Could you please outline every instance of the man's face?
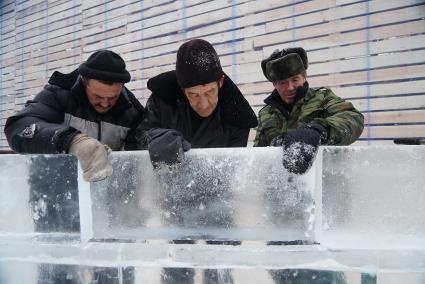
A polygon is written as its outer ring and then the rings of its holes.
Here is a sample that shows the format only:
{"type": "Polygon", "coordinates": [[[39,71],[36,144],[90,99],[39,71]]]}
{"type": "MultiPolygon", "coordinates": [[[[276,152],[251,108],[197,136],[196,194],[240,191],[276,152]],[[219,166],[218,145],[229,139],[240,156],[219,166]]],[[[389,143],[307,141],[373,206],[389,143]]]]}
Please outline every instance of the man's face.
{"type": "Polygon", "coordinates": [[[280,96],[283,101],[288,104],[292,104],[295,100],[297,94],[296,93],[296,89],[299,87],[303,86],[306,80],[306,76],[301,74],[299,74],[284,80],[279,80],[275,82],[273,82],[273,84],[280,96]]]}
{"type": "Polygon", "coordinates": [[[93,107],[98,113],[106,113],[115,105],[118,100],[123,87],[123,83],[113,83],[112,85],[106,84],[94,79],[87,79],[83,79],[85,87],[85,92],[90,103],[93,107]]]}
{"type": "Polygon", "coordinates": [[[214,111],[217,105],[218,101],[218,96],[219,90],[223,84],[224,77],[221,77],[218,82],[213,82],[203,85],[199,85],[188,88],[182,89],[189,102],[192,108],[199,116],[203,117],[207,117],[211,115],[214,111]]]}

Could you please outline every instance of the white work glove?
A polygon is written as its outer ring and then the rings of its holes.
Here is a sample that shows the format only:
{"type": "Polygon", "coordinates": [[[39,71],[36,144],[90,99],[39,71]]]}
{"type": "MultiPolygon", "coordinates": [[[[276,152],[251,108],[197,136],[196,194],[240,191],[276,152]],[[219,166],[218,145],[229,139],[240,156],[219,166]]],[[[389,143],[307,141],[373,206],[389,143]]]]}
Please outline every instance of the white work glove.
{"type": "Polygon", "coordinates": [[[111,151],[109,147],[101,143],[97,140],[88,136],[85,134],[77,134],[72,141],[69,149],[69,153],[76,155],[80,163],[81,167],[83,171],[83,176],[84,180],[90,182],[99,181],[104,179],[112,175],[113,170],[110,162],[108,159],[108,152],[111,151]]]}

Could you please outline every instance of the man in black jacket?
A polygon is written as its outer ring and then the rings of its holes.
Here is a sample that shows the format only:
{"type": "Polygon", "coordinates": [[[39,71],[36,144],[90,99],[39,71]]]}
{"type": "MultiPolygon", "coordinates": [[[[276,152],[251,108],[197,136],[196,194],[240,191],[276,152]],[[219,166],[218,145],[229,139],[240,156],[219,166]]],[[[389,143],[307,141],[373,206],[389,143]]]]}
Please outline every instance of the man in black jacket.
{"type": "MultiPolygon", "coordinates": [[[[146,117],[137,129],[136,137],[139,149],[147,149],[154,167],[159,169],[163,165],[179,164],[182,160],[184,151],[195,148],[246,147],[250,129],[257,126],[256,115],[233,81],[224,74],[217,54],[212,45],[204,40],[196,39],[185,43],[179,49],[177,55],[176,70],[164,73],[152,78],[148,82],[148,88],[153,92],[146,105],[146,117]]],[[[230,193],[226,181],[208,174],[196,173],[192,167],[178,167],[173,171],[159,171],[161,200],[159,205],[170,215],[163,221],[182,227],[214,227],[227,228],[232,225],[231,208],[222,208],[218,215],[214,213],[216,203],[223,204],[221,199],[230,200],[230,193]]],[[[164,268],[161,283],[193,283],[194,270],[185,268],[164,268]]],[[[214,270],[204,274],[205,282],[217,282],[218,272],[214,270]]],[[[183,242],[192,242],[184,238],[183,242]]]]}
{"type": "Polygon", "coordinates": [[[146,105],[146,117],[138,127],[136,137],[139,149],[148,149],[154,167],[161,164],[173,164],[181,162],[184,151],[194,148],[243,147],[247,145],[249,129],[257,126],[256,115],[240,91],[230,78],[225,75],[221,67],[217,53],[209,42],[200,39],[196,39],[185,43],[179,48],[177,55],[176,70],[163,73],[150,79],[147,84],[152,93],[146,105]]]}
{"type": "Polygon", "coordinates": [[[123,86],[130,81],[130,75],[122,58],[116,53],[106,50],[94,52],[77,70],[69,74],[62,74],[56,71],[42,91],[36,95],[34,99],[27,102],[23,110],[8,118],[5,127],[5,131],[10,147],[17,153],[71,153],[77,156],[84,172],[84,178],[88,181],[95,181],[104,179],[112,174],[112,168],[108,159],[108,150],[136,150],[135,129],[143,117],[144,108],[131,92],[123,86]]]}

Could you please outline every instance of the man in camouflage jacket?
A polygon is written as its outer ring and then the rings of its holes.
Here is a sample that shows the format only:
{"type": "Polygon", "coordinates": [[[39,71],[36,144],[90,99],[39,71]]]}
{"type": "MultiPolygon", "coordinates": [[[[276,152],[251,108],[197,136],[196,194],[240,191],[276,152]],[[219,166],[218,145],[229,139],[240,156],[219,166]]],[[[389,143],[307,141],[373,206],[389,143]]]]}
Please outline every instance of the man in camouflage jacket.
{"type": "Polygon", "coordinates": [[[261,66],[265,77],[272,82],[275,89],[270,96],[265,99],[266,106],[259,111],[259,123],[255,137],[254,146],[284,146],[284,155],[283,164],[290,172],[303,173],[309,168],[319,145],[348,145],[356,141],[363,131],[364,123],[363,115],[354,108],[352,104],[337,96],[329,88],[309,88],[306,72],[308,65],[307,54],[303,48],[297,47],[275,52],[268,58],[262,61],[261,66]]]}

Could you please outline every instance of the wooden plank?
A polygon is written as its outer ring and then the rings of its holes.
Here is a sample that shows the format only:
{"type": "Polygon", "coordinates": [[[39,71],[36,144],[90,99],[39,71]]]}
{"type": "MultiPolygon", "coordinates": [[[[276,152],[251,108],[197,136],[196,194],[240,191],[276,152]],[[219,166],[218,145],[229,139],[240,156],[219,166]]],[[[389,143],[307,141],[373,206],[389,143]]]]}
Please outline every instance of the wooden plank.
{"type": "Polygon", "coordinates": [[[32,41],[35,43],[45,40],[47,38],[52,38],[59,37],[65,33],[69,32],[73,32],[73,28],[77,23],[81,23],[81,15],[76,15],[69,17],[63,18],[61,17],[58,21],[52,22],[50,18],[46,18],[43,20],[32,29],[26,29],[17,28],[18,33],[16,36],[16,41],[32,41]]]}
{"type": "Polygon", "coordinates": [[[15,45],[13,40],[12,39],[8,40],[3,40],[3,38],[0,38],[2,46],[1,45],[0,55],[2,59],[3,60],[4,60],[9,57],[10,57],[10,55],[14,56],[15,49],[15,45]]]}
{"type": "Polygon", "coordinates": [[[359,111],[366,112],[368,109],[372,111],[381,110],[392,110],[410,108],[425,108],[425,93],[420,95],[414,96],[390,97],[367,99],[351,100],[352,103],[359,111]]]}
{"type": "MultiPolygon", "coordinates": [[[[127,58],[129,58],[129,60],[125,62],[127,62],[127,67],[128,65],[129,70],[139,70],[142,72],[149,69],[149,68],[154,67],[166,65],[175,64],[176,56],[176,54],[172,53],[168,54],[162,55],[158,57],[142,59],[141,56],[139,58],[130,60],[130,57],[127,53],[126,59],[127,58]]],[[[142,53],[142,50],[138,52],[142,53]]]]}
{"type": "Polygon", "coordinates": [[[368,16],[363,16],[336,22],[331,22],[322,24],[318,24],[313,26],[301,27],[297,29],[295,35],[291,30],[287,31],[270,32],[269,34],[258,36],[254,39],[254,47],[257,48],[278,43],[289,43],[293,41],[323,35],[345,32],[358,29],[364,29],[369,27],[378,26],[404,21],[420,19],[425,18],[425,9],[419,9],[419,7],[412,7],[410,8],[406,8],[394,11],[385,12],[368,16]]]}
{"type": "Polygon", "coordinates": [[[82,20],[81,3],[76,6],[72,6],[74,2],[69,2],[59,5],[60,10],[55,13],[50,12],[51,10],[49,9],[35,15],[36,19],[34,21],[21,23],[22,24],[15,27],[19,30],[24,30],[26,35],[38,35],[40,30],[43,31],[47,30],[51,31],[71,25],[72,23],[81,22],[82,20]],[[48,25],[48,27],[45,26],[48,25]]]}
{"type": "Polygon", "coordinates": [[[258,1],[251,1],[244,3],[244,4],[237,7],[237,14],[240,15],[256,14],[267,11],[274,10],[275,10],[283,6],[289,6],[287,5],[297,4],[302,1],[298,0],[296,1],[290,0],[269,0],[265,1],[261,1],[260,5],[258,1]]]}
{"type": "MultiPolygon", "coordinates": [[[[168,13],[163,13],[157,14],[153,17],[150,15],[146,15],[146,13],[142,13],[143,17],[143,28],[145,29],[159,26],[160,25],[169,25],[183,28],[185,23],[187,28],[193,28],[194,26],[203,25],[216,21],[222,18],[220,15],[221,11],[231,10],[231,1],[221,0],[216,0],[214,1],[209,1],[205,3],[200,3],[190,6],[186,5],[186,9],[183,9],[182,3],[173,3],[175,9],[171,9],[168,13]],[[183,21],[184,15],[186,17],[183,21]]],[[[129,31],[137,31],[141,29],[141,25],[137,21],[139,16],[141,15],[138,14],[130,16],[129,22],[133,22],[129,26],[129,31]]],[[[236,7],[242,5],[246,0],[241,1],[237,1],[236,7]]],[[[161,30],[157,31],[161,33],[161,30]]]]}
{"type": "MultiPolygon", "coordinates": [[[[53,7],[50,2],[48,8],[46,9],[47,6],[40,10],[41,11],[34,12],[27,16],[20,19],[16,19],[16,26],[19,28],[30,29],[36,26],[40,23],[40,20],[45,20],[46,17],[50,19],[57,20],[59,19],[61,15],[65,17],[69,17],[70,12],[76,14],[81,14],[81,0],[74,0],[72,1],[65,1],[55,2],[53,7]]],[[[43,5],[47,5],[44,2],[43,5]]]]}
{"type": "MultiPolygon", "coordinates": [[[[85,12],[85,18],[84,25],[93,25],[105,19],[105,8],[108,8],[106,18],[110,19],[111,18],[126,16],[130,15],[129,22],[140,22],[140,17],[139,13],[144,15],[143,16],[144,27],[148,27],[162,23],[171,23],[176,20],[181,19],[184,15],[182,11],[183,3],[178,1],[174,1],[163,5],[156,6],[155,9],[150,9],[145,11],[148,7],[143,3],[138,2],[125,5],[121,4],[116,7],[110,7],[112,2],[108,2],[106,5],[98,6],[85,12]],[[158,16],[154,20],[152,16],[158,16]],[[129,14],[136,14],[133,17],[129,14]]],[[[133,28],[140,29],[137,23],[136,25],[129,25],[129,31],[133,31],[133,28]]],[[[184,10],[190,12],[185,16],[189,17],[191,8],[190,6],[184,10]]],[[[205,3],[200,6],[204,7],[205,3]]],[[[216,2],[215,0],[210,2],[216,2]]]]}
{"type": "Polygon", "coordinates": [[[82,52],[82,48],[78,41],[74,43],[66,43],[62,45],[54,46],[47,46],[41,49],[35,50],[29,54],[25,54],[24,58],[21,57],[19,62],[25,66],[30,66],[31,64],[35,65],[40,63],[40,58],[46,58],[50,61],[59,60],[63,58],[74,57],[78,57],[82,52]],[[30,57],[26,57],[29,55],[30,57]]]}
{"type": "Polygon", "coordinates": [[[309,51],[308,53],[309,63],[328,61],[332,60],[358,57],[368,55],[377,55],[385,53],[405,51],[422,48],[425,48],[425,34],[418,35],[414,35],[407,37],[390,38],[377,41],[364,42],[347,46],[338,46],[325,49],[309,51]]]}
{"type": "Polygon", "coordinates": [[[273,31],[267,26],[272,23],[275,23],[274,31],[280,30],[279,31],[293,28],[293,25],[299,26],[316,24],[324,22],[324,13],[326,13],[326,7],[333,6],[334,0],[317,0],[295,4],[289,3],[271,10],[249,14],[242,17],[238,23],[242,26],[263,24],[268,32],[273,31]]]}
{"type": "Polygon", "coordinates": [[[332,88],[333,92],[339,96],[345,98],[363,98],[367,97],[369,93],[371,97],[382,96],[386,96],[408,94],[420,94],[424,93],[425,87],[425,80],[417,80],[415,81],[410,81],[391,83],[384,83],[378,84],[357,86],[341,87],[336,87],[332,88]]]}
{"type": "MultiPolygon", "coordinates": [[[[85,29],[79,28],[81,25],[81,15],[76,15],[75,17],[71,17],[64,19],[60,21],[61,26],[59,28],[51,30],[49,27],[49,23],[45,23],[41,26],[34,29],[17,34],[17,41],[23,41],[25,45],[29,41],[36,43],[45,40],[46,36],[49,38],[53,38],[60,37],[61,35],[75,32],[75,28],[78,27],[81,32],[81,37],[86,37],[94,34],[103,33],[106,31],[120,27],[125,27],[126,23],[125,19],[118,20],[109,22],[106,24],[99,25],[91,29],[85,29]]],[[[18,31],[21,29],[17,29],[18,31]]]]}
{"type": "MultiPolygon", "coordinates": [[[[137,5],[141,6],[143,3],[143,10],[156,10],[159,14],[164,13],[163,5],[175,1],[167,0],[144,0],[142,4],[140,0],[126,0],[122,1],[110,1],[106,2],[106,5],[110,11],[111,10],[119,8],[123,6],[130,6],[132,11],[137,11],[139,10],[134,10],[137,5]]],[[[83,1],[83,10],[87,12],[87,17],[88,17],[104,12],[105,0],[94,0],[92,1],[83,1]]]]}
{"type": "MultiPolygon", "coordinates": [[[[105,1],[103,0],[93,0],[91,1],[84,1],[83,4],[83,9],[85,10],[89,10],[98,6],[102,6],[105,5],[105,1]]],[[[115,3],[117,3],[114,1],[107,1],[106,3],[110,5],[116,5],[115,3]]],[[[127,5],[131,3],[131,1],[125,1],[121,2],[123,5],[127,5]]],[[[148,0],[145,2],[153,2],[149,0],[148,0]]],[[[113,7],[115,6],[111,6],[113,7]]]]}
{"type": "Polygon", "coordinates": [[[311,76],[309,80],[312,86],[330,86],[330,87],[343,85],[356,84],[361,84],[367,82],[376,82],[396,80],[422,78],[425,74],[425,70],[424,65],[416,65],[412,66],[399,67],[376,69],[369,72],[354,72],[328,75],[311,78],[311,76]]]}
{"type": "MultiPolygon", "coordinates": [[[[175,34],[170,33],[176,33],[183,30],[186,20],[184,21],[181,20],[172,24],[166,23],[160,26],[146,27],[147,25],[144,21],[143,23],[144,27],[142,31],[140,31],[141,25],[140,23],[135,23],[136,28],[131,28],[135,25],[131,24],[128,25],[128,31],[135,32],[130,35],[123,35],[118,38],[112,40],[112,46],[118,45],[126,42],[133,41],[138,41],[144,39],[144,47],[151,47],[161,45],[165,43],[176,42],[188,38],[192,37],[191,35],[175,34]],[[145,40],[148,38],[155,38],[151,40],[145,40]]],[[[224,26],[231,27],[231,21],[224,22],[211,25],[215,28],[216,32],[222,31],[224,26]]],[[[197,29],[197,34],[193,36],[205,35],[207,33],[205,31],[197,29]]],[[[189,18],[187,21],[188,25],[190,24],[189,18]]],[[[168,17],[160,17],[163,18],[168,19],[168,17]]]]}
{"type": "Polygon", "coordinates": [[[13,6],[14,8],[15,4],[15,1],[13,0],[4,0],[0,2],[0,13],[8,11],[12,8],[9,7],[13,6]]]}
{"type": "Polygon", "coordinates": [[[12,3],[4,4],[5,5],[0,8],[1,19],[0,20],[2,21],[6,21],[12,18],[14,19],[15,17],[15,4],[13,1],[12,3]]]}
{"type": "MultiPolygon", "coordinates": [[[[18,12],[29,9],[35,9],[31,7],[36,6],[41,4],[46,1],[40,0],[33,0],[29,1],[30,0],[26,1],[15,1],[15,11],[18,12]]],[[[29,12],[27,13],[30,14],[29,12]]],[[[27,10],[29,11],[31,10],[27,10]]]]}
{"type": "MultiPolygon", "coordinates": [[[[232,22],[223,20],[226,18],[231,20],[232,14],[232,10],[229,4],[224,5],[227,1],[218,0],[220,1],[212,1],[219,3],[223,3],[220,10],[213,11],[205,15],[204,13],[209,10],[197,11],[193,17],[189,17],[183,20],[182,19],[182,13],[178,11],[173,13],[172,15],[164,15],[158,16],[158,19],[154,18],[143,20],[143,30],[140,34],[143,32],[143,40],[152,37],[160,38],[160,36],[178,32],[183,31],[184,27],[188,29],[195,27],[197,27],[197,35],[193,35],[194,36],[204,35],[214,32],[218,32],[222,31],[222,26],[227,26],[227,30],[232,27],[232,22]],[[207,25],[204,23],[209,23],[210,21],[214,25],[207,25]],[[206,30],[212,26],[215,30],[206,30]],[[196,15],[201,12],[204,14],[196,15]],[[161,28],[157,26],[161,24],[161,28]]],[[[140,31],[142,25],[138,22],[128,24],[128,31],[134,32],[135,31],[140,31]]],[[[187,8],[185,12],[189,14],[193,13],[193,8],[187,8]]],[[[191,38],[192,35],[187,35],[187,38],[191,38]]],[[[213,3],[211,3],[211,7],[215,7],[213,3]]],[[[147,42],[145,46],[151,46],[147,42]]],[[[190,34],[190,31],[186,32],[190,34]]],[[[117,41],[122,41],[121,39],[117,41]]],[[[180,40],[181,38],[176,39],[180,40]]]]}
{"type": "Polygon", "coordinates": [[[44,75],[46,68],[51,69],[58,66],[60,67],[65,67],[67,65],[71,65],[76,67],[80,65],[82,61],[80,56],[82,48],[73,50],[65,50],[61,52],[54,53],[50,53],[43,56],[39,56],[31,60],[31,64],[27,64],[23,61],[23,65],[19,66],[21,68],[16,72],[16,76],[21,76],[24,74],[26,78],[36,78],[42,74],[44,75]]]}
{"type": "MultiPolygon", "coordinates": [[[[422,21],[422,24],[419,25],[419,23],[410,26],[412,29],[413,31],[414,28],[421,27],[423,30],[425,26],[422,21]]],[[[175,47],[173,47],[172,50],[165,50],[165,52],[170,52],[175,51],[175,47]]],[[[133,44],[129,44],[128,46],[130,49],[132,45],[133,47],[133,44]]],[[[377,31],[377,33],[378,35],[380,31],[377,31]]],[[[354,49],[352,50],[356,50],[358,49],[354,49]]],[[[380,46],[375,47],[377,48],[380,46]]],[[[144,44],[146,43],[145,41],[144,44]]]]}
{"type": "MultiPolygon", "coordinates": [[[[98,34],[104,34],[109,30],[110,30],[123,27],[125,28],[127,24],[127,20],[125,18],[122,18],[111,21],[106,22],[108,23],[103,23],[96,26],[92,28],[83,28],[82,34],[81,35],[84,39],[90,36],[98,34]]],[[[83,41],[86,42],[86,40],[83,41]]]]}
{"type": "Polygon", "coordinates": [[[11,37],[15,35],[15,27],[13,21],[11,24],[7,24],[3,21],[1,22],[0,23],[0,27],[1,37],[2,39],[5,38],[11,37]]]}
{"type": "Polygon", "coordinates": [[[82,52],[82,48],[77,42],[76,44],[70,43],[65,43],[64,45],[54,46],[48,46],[44,48],[36,50],[32,53],[18,54],[16,58],[14,59],[18,66],[27,68],[33,65],[38,64],[44,60],[43,58],[47,58],[49,61],[55,59],[59,59],[60,58],[59,54],[66,54],[67,56],[62,58],[70,57],[74,57],[78,63],[78,58],[82,52]]]}
{"type": "Polygon", "coordinates": [[[81,46],[81,37],[79,37],[80,30],[76,29],[74,33],[63,34],[63,36],[46,40],[48,41],[43,41],[29,45],[21,47],[23,45],[15,46],[16,54],[18,57],[22,55],[29,54],[36,54],[43,53],[44,49],[48,48],[50,52],[56,52],[62,50],[75,48],[81,46]]]}
{"type": "MultiPolygon", "coordinates": [[[[327,86],[331,88],[335,86],[346,86],[356,84],[364,84],[370,82],[376,82],[396,80],[421,78],[425,76],[425,70],[424,65],[416,65],[412,66],[387,68],[371,70],[369,74],[365,71],[335,74],[332,74],[314,77],[307,77],[311,87],[327,86]]],[[[247,78],[242,75],[238,77],[238,84],[243,93],[248,94],[262,94],[269,93],[271,89],[271,83],[264,80],[259,81],[263,76],[261,73],[256,75],[252,75],[252,78],[247,78]],[[251,83],[244,83],[249,82],[251,83]]]]}
{"type": "MultiPolygon", "coordinates": [[[[62,38],[70,34],[71,38],[76,38],[81,37],[82,30],[81,23],[77,23],[75,26],[67,27],[55,30],[55,31],[50,32],[48,36],[50,41],[50,39],[55,39],[58,43],[62,42],[62,38]]],[[[45,35],[41,35],[34,37],[16,41],[16,44],[17,48],[18,48],[31,45],[45,41],[46,38],[45,35]]],[[[17,33],[19,32],[17,29],[17,33]]]]}
{"type": "Polygon", "coordinates": [[[283,29],[306,26],[316,23],[321,23],[332,22],[341,20],[341,23],[345,22],[347,18],[356,17],[364,15],[368,9],[370,13],[378,13],[384,10],[393,9],[398,9],[411,6],[412,5],[423,4],[422,0],[412,0],[404,1],[391,0],[383,2],[377,1],[372,1],[368,3],[363,2],[345,6],[340,6],[336,7],[331,4],[335,1],[328,1],[321,5],[322,1],[317,1],[316,3],[313,1],[308,4],[304,3],[300,5],[295,5],[279,11],[274,11],[278,17],[288,19],[278,20],[276,21],[272,18],[263,15],[263,19],[267,19],[266,28],[266,32],[273,32],[280,31],[283,29]],[[319,11],[313,14],[302,15],[303,12],[313,12],[317,10],[319,11]],[[306,9],[307,5],[312,7],[310,9],[306,9]]]}
{"type": "MultiPolygon", "coordinates": [[[[337,73],[344,72],[350,72],[372,68],[378,68],[396,66],[403,64],[408,64],[406,65],[421,63],[423,58],[425,58],[425,49],[421,50],[396,53],[389,53],[376,56],[333,61],[329,61],[321,63],[310,64],[308,71],[310,77],[337,73]]],[[[257,81],[263,78],[260,62],[250,63],[237,65],[238,71],[238,77],[246,77],[248,81],[251,80],[257,81]]],[[[247,82],[245,81],[237,81],[240,82],[247,82]]]]}
{"type": "Polygon", "coordinates": [[[368,138],[368,131],[370,131],[370,136],[373,138],[386,138],[409,137],[425,137],[425,125],[405,125],[401,126],[380,126],[365,128],[360,138],[368,138]]]}
{"type": "Polygon", "coordinates": [[[423,110],[410,110],[400,111],[376,112],[372,112],[368,114],[364,114],[365,120],[365,124],[373,124],[396,123],[425,123],[425,109],[423,110]]]}
{"type": "Polygon", "coordinates": [[[37,19],[42,15],[48,13],[49,10],[56,11],[54,7],[68,1],[64,0],[57,0],[53,1],[53,0],[48,1],[36,0],[31,0],[31,5],[16,5],[15,12],[16,10],[16,19],[17,23],[26,23],[31,22],[37,19]]]}
{"type": "Polygon", "coordinates": [[[405,64],[407,65],[421,63],[423,62],[423,58],[425,58],[425,49],[421,50],[392,53],[385,53],[378,56],[370,56],[351,59],[339,60],[326,62],[322,63],[312,64],[309,67],[308,72],[311,76],[344,72],[353,72],[353,71],[386,67],[397,66],[401,64],[405,64]]]}
{"type": "Polygon", "coordinates": [[[408,37],[412,34],[420,34],[425,32],[425,20],[417,20],[415,21],[385,26],[372,27],[366,30],[357,30],[352,32],[329,34],[322,36],[300,40],[296,40],[290,44],[280,43],[273,45],[263,47],[264,57],[266,57],[272,53],[276,49],[281,49],[288,46],[301,46],[305,47],[307,51],[315,49],[320,49],[324,48],[337,47],[341,45],[351,45],[365,42],[367,38],[371,41],[375,41],[397,37],[408,37]]]}

